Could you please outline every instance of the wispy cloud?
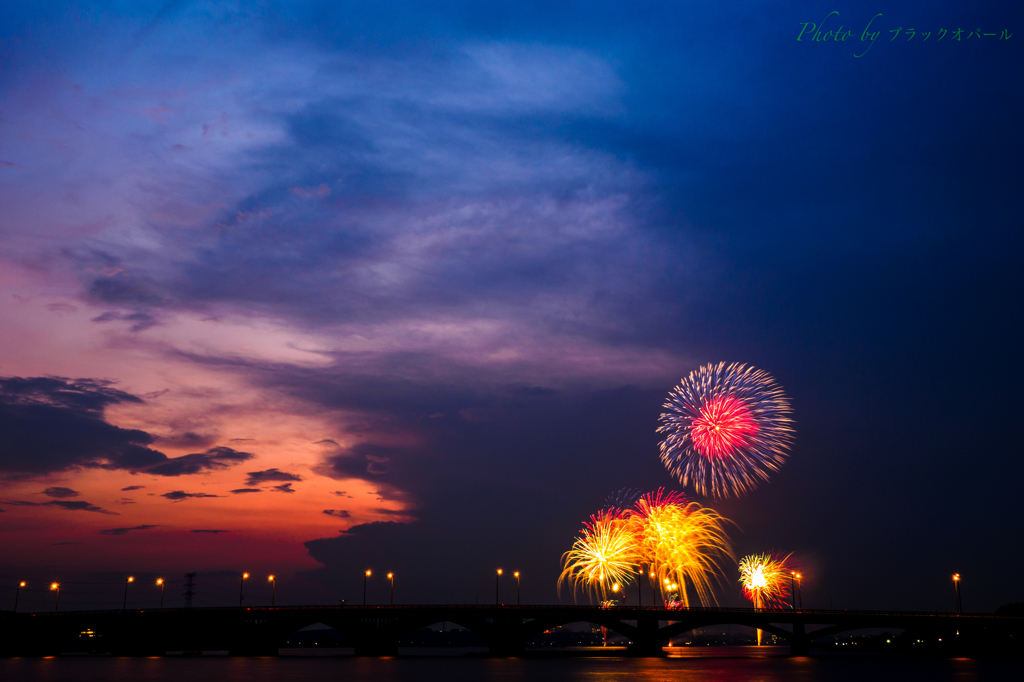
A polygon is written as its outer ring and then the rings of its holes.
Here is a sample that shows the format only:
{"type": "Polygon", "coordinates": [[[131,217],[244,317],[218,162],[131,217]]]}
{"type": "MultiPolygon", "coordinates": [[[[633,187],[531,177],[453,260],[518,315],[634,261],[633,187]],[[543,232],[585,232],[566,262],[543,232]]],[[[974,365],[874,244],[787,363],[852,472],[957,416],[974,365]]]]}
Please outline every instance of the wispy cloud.
{"type": "Polygon", "coordinates": [[[12,500],[4,501],[4,503],[14,506],[51,507],[56,507],[70,511],[82,511],[95,512],[110,515],[119,515],[119,514],[102,508],[85,501],[80,501],[58,500],[60,499],[46,502],[36,502],[17,500],[12,500]]]}
{"type": "Polygon", "coordinates": [[[146,525],[141,525],[130,527],[115,528],[109,529],[101,530],[96,534],[105,535],[111,535],[115,536],[124,535],[132,531],[142,530],[146,530],[159,527],[159,525],[148,524],[146,525]]]}

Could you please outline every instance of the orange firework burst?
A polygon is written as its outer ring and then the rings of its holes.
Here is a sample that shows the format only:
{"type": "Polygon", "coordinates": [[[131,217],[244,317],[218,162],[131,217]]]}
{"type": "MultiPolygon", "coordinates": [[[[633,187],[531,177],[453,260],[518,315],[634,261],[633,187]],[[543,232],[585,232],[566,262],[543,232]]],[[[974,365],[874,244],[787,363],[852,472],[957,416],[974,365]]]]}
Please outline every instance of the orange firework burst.
{"type": "Polygon", "coordinates": [[[793,567],[787,564],[791,555],[781,556],[775,553],[767,553],[746,556],[739,561],[740,580],[745,597],[753,603],[755,608],[768,610],[785,608],[789,597],[789,582],[793,567]]]}
{"type": "Polygon", "coordinates": [[[732,550],[723,526],[729,521],[711,509],[704,507],[674,492],[664,493],[663,488],[639,498],[630,515],[635,535],[645,562],[649,565],[660,584],[672,585],[682,604],[690,607],[690,592],[705,606],[716,601],[713,592],[713,583],[721,578],[722,570],[719,563],[723,557],[732,557],[732,550]]]}
{"type": "Polygon", "coordinates": [[[563,569],[558,582],[559,591],[564,582],[572,582],[574,594],[577,588],[581,588],[602,600],[607,600],[609,592],[617,585],[621,589],[631,581],[635,567],[640,563],[641,557],[629,519],[625,513],[618,510],[602,510],[585,522],[584,527],[570,550],[562,556],[563,569]]]}

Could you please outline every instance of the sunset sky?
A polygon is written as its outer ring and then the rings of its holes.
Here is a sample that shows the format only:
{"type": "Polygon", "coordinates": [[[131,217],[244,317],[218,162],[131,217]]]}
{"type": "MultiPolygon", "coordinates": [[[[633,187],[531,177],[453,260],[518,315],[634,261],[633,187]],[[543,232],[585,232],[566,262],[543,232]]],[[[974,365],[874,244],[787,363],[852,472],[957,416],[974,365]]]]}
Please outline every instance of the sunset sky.
{"type": "MultiPolygon", "coordinates": [[[[797,429],[792,458],[769,482],[738,501],[695,498],[733,520],[737,551],[792,551],[808,575],[805,604],[846,608],[953,609],[952,571],[962,573],[965,611],[1021,600],[1021,316],[1023,11],[1012,3],[983,2],[709,3],[180,2],[6,3],[0,10],[0,542],[0,600],[13,599],[16,580],[32,580],[25,608],[46,607],[48,581],[65,580],[67,605],[118,607],[124,575],[140,575],[138,605],[158,597],[150,579],[168,577],[168,603],[179,605],[183,573],[199,572],[199,604],[231,605],[240,571],[280,575],[279,600],[290,604],[360,600],[364,569],[396,572],[396,601],[468,603],[493,600],[495,566],[523,570],[523,600],[555,604],[559,560],[583,520],[619,487],[679,487],[658,460],[657,418],[669,389],[700,364],[746,362],[771,372],[792,400],[797,429]],[[848,42],[796,41],[803,22],[820,22],[831,10],[854,33],[848,42]],[[906,28],[1012,32],[1012,38],[906,40],[906,28]],[[862,29],[876,13],[881,38],[860,58],[862,29]]],[[[732,566],[718,591],[724,605],[742,604],[732,566]]],[[[252,604],[267,600],[265,585],[253,585],[252,604]]],[[[370,598],[387,598],[379,575],[370,598]]]]}

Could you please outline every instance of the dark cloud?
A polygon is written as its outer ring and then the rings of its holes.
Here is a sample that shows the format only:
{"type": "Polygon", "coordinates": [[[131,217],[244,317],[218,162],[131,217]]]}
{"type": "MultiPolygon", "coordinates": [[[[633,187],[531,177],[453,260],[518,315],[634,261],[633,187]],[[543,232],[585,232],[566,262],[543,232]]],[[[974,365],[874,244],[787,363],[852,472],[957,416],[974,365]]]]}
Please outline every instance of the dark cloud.
{"type": "Polygon", "coordinates": [[[340,510],[328,509],[323,511],[323,513],[328,515],[335,516],[341,518],[350,518],[350,513],[346,510],[340,510]]]}
{"type": "Polygon", "coordinates": [[[72,489],[64,487],[51,487],[44,490],[43,494],[47,495],[54,498],[66,498],[79,496],[81,493],[72,489]]]}
{"type": "Polygon", "coordinates": [[[127,527],[107,529],[98,531],[98,534],[103,535],[123,535],[136,530],[146,530],[158,527],[160,525],[153,525],[150,524],[146,525],[140,525],[132,527],[127,527]]]}
{"type": "Polygon", "coordinates": [[[261,471],[248,472],[246,483],[247,486],[255,486],[266,482],[283,481],[291,481],[295,482],[304,480],[300,476],[286,472],[282,472],[276,468],[273,468],[261,471]]]}
{"type": "MultiPolygon", "coordinates": [[[[253,458],[253,454],[222,446],[172,459],[149,447],[156,439],[144,431],[120,428],[106,422],[102,413],[108,406],[126,403],[142,403],[141,399],[111,387],[111,382],[92,379],[68,379],[56,377],[20,378],[0,378],[0,436],[7,446],[0,451],[0,471],[18,475],[39,474],[79,467],[141,471],[162,476],[181,476],[226,468],[253,458]]],[[[126,490],[139,489],[130,485],[126,490]]]]}
{"type": "Polygon", "coordinates": [[[121,491],[130,491],[139,490],[145,488],[145,486],[141,485],[131,485],[133,486],[128,486],[121,489],[121,491]]]}
{"type": "Polygon", "coordinates": [[[163,476],[177,476],[201,473],[205,471],[225,469],[229,467],[250,460],[256,456],[251,453],[243,452],[224,446],[219,446],[210,449],[203,453],[195,453],[169,459],[166,462],[146,468],[146,473],[163,476]]]}
{"type": "Polygon", "coordinates": [[[230,532],[229,530],[213,529],[197,529],[189,531],[193,533],[210,534],[215,534],[226,533],[230,532]]]}
{"type": "Polygon", "coordinates": [[[258,493],[262,492],[262,490],[258,488],[242,488],[238,489],[234,489],[229,492],[235,494],[258,493]]]}
{"type": "Polygon", "coordinates": [[[276,486],[272,486],[273,490],[280,492],[287,493],[295,493],[296,491],[292,488],[293,484],[291,483],[284,483],[276,486]]]}
{"type": "Polygon", "coordinates": [[[391,459],[396,456],[400,458],[409,456],[409,449],[377,445],[370,443],[358,443],[342,453],[330,455],[325,461],[326,465],[317,471],[339,478],[358,478],[367,479],[388,473],[391,459]]]}
{"type": "Polygon", "coordinates": [[[142,403],[139,398],[113,388],[111,382],[92,379],[69,379],[57,377],[40,377],[30,378],[0,377],[0,438],[5,444],[0,450],[0,471],[11,474],[32,475],[64,470],[78,466],[99,466],[113,468],[132,468],[155,463],[167,457],[146,447],[154,441],[153,437],[142,431],[117,427],[106,422],[102,414],[107,407],[124,403],[135,404],[142,403]]]}
{"type": "Polygon", "coordinates": [[[189,493],[180,490],[176,491],[172,491],[161,495],[163,497],[173,501],[181,501],[196,498],[212,498],[221,497],[220,495],[201,493],[189,493]]]}

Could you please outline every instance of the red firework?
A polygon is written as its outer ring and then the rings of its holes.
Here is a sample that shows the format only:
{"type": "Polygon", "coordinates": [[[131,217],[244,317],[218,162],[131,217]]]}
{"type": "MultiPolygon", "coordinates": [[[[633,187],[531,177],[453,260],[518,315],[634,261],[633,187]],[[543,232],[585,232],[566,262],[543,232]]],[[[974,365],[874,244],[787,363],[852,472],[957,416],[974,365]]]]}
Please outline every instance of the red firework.
{"type": "Polygon", "coordinates": [[[718,396],[700,408],[700,415],[693,420],[691,428],[691,437],[694,447],[702,456],[724,458],[729,456],[737,449],[748,445],[752,436],[756,435],[758,428],[750,409],[744,402],[733,396],[718,396]]]}

